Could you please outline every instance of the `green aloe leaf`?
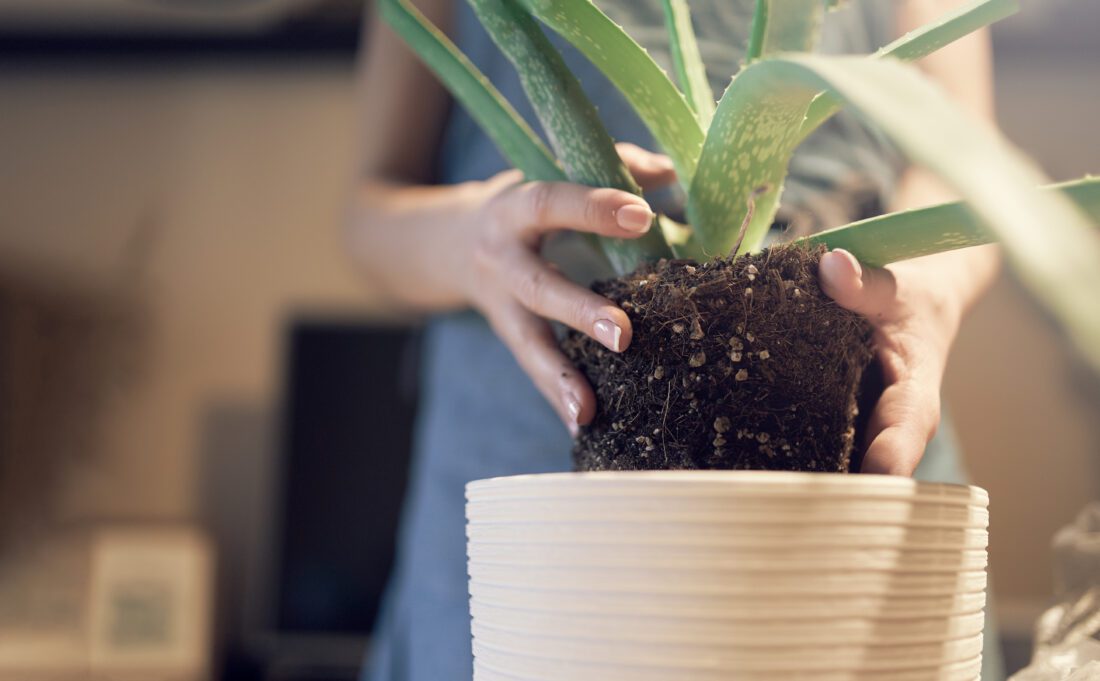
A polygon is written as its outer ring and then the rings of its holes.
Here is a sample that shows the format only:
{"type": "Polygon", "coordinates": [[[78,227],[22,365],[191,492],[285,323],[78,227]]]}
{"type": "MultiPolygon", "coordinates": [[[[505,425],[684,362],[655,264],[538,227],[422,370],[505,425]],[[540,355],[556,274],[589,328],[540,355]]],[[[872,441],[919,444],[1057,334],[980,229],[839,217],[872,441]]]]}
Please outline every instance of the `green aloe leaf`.
{"type": "Polygon", "coordinates": [[[715,105],[715,98],[707,77],[705,67],[700,54],[687,0],[663,0],[665,20],[670,40],[670,51],[677,79],[702,128],[707,128],[713,116],[715,105]]]}
{"type": "MultiPolygon", "coordinates": [[[[736,199],[729,197],[723,206],[709,196],[719,190],[713,179],[707,181],[709,188],[703,186],[703,181],[694,182],[688,193],[688,219],[700,233],[694,248],[700,256],[719,256],[738,239],[731,222],[724,221],[720,212],[732,209],[744,211],[751,195],[757,197],[752,204],[753,213],[739,251],[758,249],[777,211],[789,157],[773,144],[769,158],[758,157],[750,172],[745,155],[752,145],[742,144],[738,161],[744,171],[737,176],[744,184],[733,188],[736,199]],[[741,203],[736,209],[730,203],[733,199],[741,203]]],[[[874,58],[895,57],[910,60],[920,58],[968,34],[1018,10],[1018,0],[971,0],[933,23],[911,32],[877,51],[874,58]]],[[[721,143],[711,142],[710,138],[737,136],[741,118],[751,115],[766,115],[752,104],[754,98],[741,96],[740,72],[723,97],[732,111],[723,123],[727,130],[708,130],[708,143],[713,149],[709,155],[710,175],[721,170],[717,154],[721,153],[721,143]]],[[[794,137],[794,145],[800,143],[825,121],[839,110],[842,101],[835,94],[824,91],[813,97],[799,123],[800,129],[794,137]]],[[[760,14],[768,15],[768,0],[758,0],[757,14],[753,21],[755,34],[760,14]]],[[[792,140],[786,135],[780,147],[785,150],[792,140]]],[[[786,121],[798,116],[788,111],[786,121]]]]}
{"type": "Polygon", "coordinates": [[[811,52],[815,50],[821,33],[825,7],[835,3],[819,0],[756,0],[745,60],[747,64],[778,52],[811,52]]]}
{"type": "MultiPolygon", "coordinates": [[[[820,244],[830,249],[841,248],[850,252],[866,265],[881,266],[898,261],[955,249],[995,242],[998,237],[984,226],[972,210],[963,202],[952,202],[928,207],[896,212],[863,220],[801,238],[795,242],[812,246],[820,244]]],[[[1095,222],[1100,224],[1100,178],[1091,177],[1044,187],[1044,191],[1058,191],[1073,202],[1095,222]]]]}
{"type": "Polygon", "coordinates": [[[680,182],[686,189],[690,184],[704,139],[703,130],[683,95],[645,50],[589,0],[519,0],[529,11],[572,44],[594,64],[623,94],[648,128],[656,141],[673,162],[680,182]]]}
{"type": "MultiPolygon", "coordinates": [[[[641,191],[621,160],[610,136],[578,81],[537,23],[515,0],[470,0],[471,5],[490,36],[516,68],[524,90],[562,163],[570,181],[591,186],[612,187],[641,195],[641,191]]],[[[658,229],[653,229],[644,237],[633,240],[600,238],[599,242],[613,267],[620,273],[629,272],[644,260],[671,255],[658,229]]]]}
{"type": "Polygon", "coordinates": [[[641,191],[616,152],[613,141],[600,120],[595,108],[559,54],[533,19],[512,0],[470,0],[470,4],[489,35],[515,67],[524,90],[547,134],[570,180],[581,184],[619,188],[637,194],[641,191]]]}
{"type": "Polygon", "coordinates": [[[695,231],[694,241],[705,259],[728,255],[736,249],[740,253],[756,249],[773,222],[790,159],[799,141],[799,126],[817,92],[804,84],[774,81],[771,76],[773,59],[749,63],[733,80],[720,101],[708,133],[688,195],[687,214],[689,223],[695,231]]]}
{"type": "Polygon", "coordinates": [[[493,141],[510,163],[523,172],[528,180],[565,181],[566,175],[537,135],[500,93],[451,41],[406,0],[378,0],[381,17],[395,30],[435,74],[493,141]]]}
{"type": "Polygon", "coordinates": [[[761,183],[772,181],[772,168],[789,160],[797,140],[790,133],[791,120],[799,120],[817,92],[828,90],[856,114],[885,133],[913,162],[935,173],[966,202],[970,210],[1001,242],[1007,257],[1023,283],[1063,322],[1081,351],[1100,369],[1100,314],[1096,314],[1096,297],[1100,289],[1100,235],[1079,208],[1059,193],[1037,191],[1044,178],[1035,166],[993,131],[971,120],[915,68],[893,60],[801,55],[759,61],[745,68],[720,101],[692,188],[707,193],[705,219],[693,222],[706,250],[720,252],[734,244],[728,233],[745,217],[745,201],[761,183]],[[740,117],[743,111],[762,113],[759,117],[740,117]],[[747,168],[740,163],[743,154],[749,154],[747,168]],[[715,184],[724,191],[713,192],[715,184]]]}
{"type": "MultiPolygon", "coordinates": [[[[1019,9],[1019,0],[972,0],[959,6],[936,21],[910,32],[880,49],[872,56],[876,58],[894,58],[906,61],[915,61],[979,29],[1016,13],[1019,9]]],[[[802,127],[801,137],[805,138],[840,109],[840,103],[826,92],[812,103],[802,127]]]]}
{"type": "Polygon", "coordinates": [[[1019,0],[973,0],[960,5],[937,20],[910,32],[878,50],[874,56],[879,57],[892,57],[906,61],[912,61],[928,55],[964,36],[1009,16],[1019,11],[1019,0]]]}

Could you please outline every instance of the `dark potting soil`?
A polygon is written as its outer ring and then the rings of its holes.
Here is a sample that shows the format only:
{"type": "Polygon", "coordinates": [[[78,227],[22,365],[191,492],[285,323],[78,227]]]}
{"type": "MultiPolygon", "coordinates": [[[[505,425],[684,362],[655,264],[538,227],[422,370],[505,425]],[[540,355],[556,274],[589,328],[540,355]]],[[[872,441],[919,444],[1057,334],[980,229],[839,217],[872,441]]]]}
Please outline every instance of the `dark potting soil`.
{"type": "Polygon", "coordinates": [[[570,332],[563,341],[563,349],[593,384],[598,400],[596,419],[580,432],[573,451],[577,470],[710,469],[760,469],[840,472],[849,470],[860,379],[871,358],[871,329],[865,320],[833,303],[818,286],[817,265],[823,249],[814,251],[794,246],[780,246],[752,256],[701,263],[663,260],[623,277],[597,283],[593,289],[620,305],[633,321],[633,340],[624,353],[615,354],[583,334],[570,332]]]}

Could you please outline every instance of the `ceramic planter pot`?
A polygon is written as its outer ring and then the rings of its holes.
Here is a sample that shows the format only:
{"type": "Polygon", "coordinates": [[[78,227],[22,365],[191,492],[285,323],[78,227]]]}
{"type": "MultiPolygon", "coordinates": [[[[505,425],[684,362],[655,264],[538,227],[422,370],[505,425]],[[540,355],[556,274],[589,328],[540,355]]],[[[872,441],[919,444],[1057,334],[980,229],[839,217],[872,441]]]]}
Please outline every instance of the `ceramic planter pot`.
{"type": "Polygon", "coordinates": [[[468,553],[476,681],[703,681],[811,679],[819,680],[974,681],[980,677],[989,496],[980,488],[919,482],[896,477],[750,471],[661,471],[546,474],[476,481],[467,486],[468,553]]]}

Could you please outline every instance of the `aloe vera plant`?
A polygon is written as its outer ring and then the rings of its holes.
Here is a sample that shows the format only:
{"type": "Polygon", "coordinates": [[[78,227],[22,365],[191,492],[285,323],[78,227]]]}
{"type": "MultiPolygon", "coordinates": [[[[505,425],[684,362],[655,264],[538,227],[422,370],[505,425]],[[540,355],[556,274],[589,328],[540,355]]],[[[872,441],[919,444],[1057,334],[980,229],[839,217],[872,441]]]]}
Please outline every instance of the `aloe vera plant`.
{"type": "MultiPolygon", "coordinates": [[[[801,245],[845,248],[866,264],[875,265],[999,240],[1020,278],[1064,325],[1084,356],[1100,370],[1100,318],[1094,300],[1100,292],[1100,238],[1092,221],[1100,212],[1100,178],[1047,187],[1039,170],[1001,138],[967,118],[909,63],[1016,10],[1016,0],[975,0],[865,57],[814,55],[822,24],[836,0],[757,0],[743,65],[716,103],[708,83],[685,0],[663,0],[676,85],[641,47],[590,0],[469,0],[489,34],[513,64],[553,148],[552,152],[460,51],[405,0],[380,0],[382,17],[408,42],[517,168],[530,180],[562,180],[639,191],[577,80],[542,31],[541,22],[584,54],[624,95],[673,164],[686,195],[687,226],[679,226],[659,215],[661,228],[636,241],[601,239],[599,244],[617,273],[627,276],[640,265],[674,255],[701,265],[718,261],[752,281],[764,261],[755,260],[779,209],[788,165],[799,144],[842,107],[885,133],[912,161],[934,172],[962,198],[956,203],[884,215],[804,238],[801,245]]],[[[783,305],[797,276],[788,272],[774,280],[783,305]]],[[[751,349],[738,350],[750,333],[730,332],[730,361],[751,349]]],[[[651,434],[634,435],[637,446],[654,449],[651,434]]],[[[742,374],[733,363],[725,371],[735,381],[742,374]]],[[[717,425],[715,443],[732,439],[717,425]]]]}

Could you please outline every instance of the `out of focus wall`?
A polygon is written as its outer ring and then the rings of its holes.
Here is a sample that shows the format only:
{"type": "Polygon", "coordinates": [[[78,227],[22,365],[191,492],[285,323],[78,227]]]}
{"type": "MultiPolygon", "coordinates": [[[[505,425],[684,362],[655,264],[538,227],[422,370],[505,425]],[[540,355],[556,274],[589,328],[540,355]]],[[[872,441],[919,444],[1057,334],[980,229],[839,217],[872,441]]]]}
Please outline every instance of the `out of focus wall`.
{"type": "MultiPolygon", "coordinates": [[[[1026,625],[1049,598],[1051,570],[1047,549],[1050,537],[1088,501],[1100,497],[1100,381],[1069,353],[1056,330],[1008,275],[1004,275],[971,316],[960,337],[948,371],[945,396],[954,413],[974,480],[989,489],[992,502],[991,561],[1001,616],[1011,624],[1026,625]]],[[[1077,6],[1076,14],[1033,3],[1024,14],[1009,21],[999,34],[997,97],[1001,126],[1007,135],[1040,161],[1052,178],[1062,180],[1100,172],[1100,138],[1087,131],[1100,105],[1100,43],[1074,41],[1081,27],[1100,22],[1100,6],[1077,6]],[[1050,39],[1065,36],[1063,45],[1050,39]]]]}
{"type": "MultiPolygon", "coordinates": [[[[88,532],[103,523],[194,522],[209,518],[210,478],[236,472],[238,491],[219,483],[216,493],[234,499],[230,527],[246,527],[240,537],[249,541],[267,524],[258,520],[273,489],[275,451],[268,429],[278,408],[286,322],[294,315],[371,311],[372,299],[344,259],[340,225],[351,176],[353,106],[350,60],[327,58],[142,63],[131,57],[115,63],[112,59],[44,61],[0,67],[0,397],[0,640],[0,669],[34,649],[10,640],[13,631],[59,632],[55,649],[26,658],[36,666],[75,656],[89,614],[81,605],[88,582],[88,532]],[[216,432],[224,408],[258,416],[259,428],[225,435],[216,432]]],[[[256,547],[235,546],[234,561],[256,547]]],[[[224,566],[238,574],[237,589],[244,565],[224,566]]]]}
{"type": "MultiPolygon", "coordinates": [[[[371,298],[351,273],[342,252],[339,225],[352,161],[350,67],[322,64],[143,66],[66,63],[4,70],[0,78],[0,267],[12,290],[71,305],[77,318],[94,316],[97,306],[124,309],[140,332],[124,351],[142,359],[122,372],[55,379],[101,382],[94,390],[74,383],[67,390],[89,391],[93,402],[71,418],[94,418],[99,425],[87,438],[35,456],[65,456],[54,513],[59,520],[88,517],[188,518],[196,512],[195,469],[202,409],[217,399],[270,404],[276,391],[281,325],[293,311],[361,307],[371,298]]],[[[59,349],[42,370],[72,353],[92,352],[78,334],[74,346],[59,349]]],[[[61,429],[44,401],[37,428],[61,429]]],[[[33,324],[74,324],[61,312],[33,324]]],[[[23,333],[53,335],[49,328],[28,328],[23,333]]]]}
{"type": "MultiPolygon", "coordinates": [[[[297,311],[378,309],[377,302],[349,269],[341,249],[339,225],[353,159],[353,111],[350,64],[328,61],[147,64],[40,60],[31,65],[5,64],[0,70],[0,290],[6,302],[4,356],[17,358],[1,379],[14,401],[1,417],[0,483],[21,494],[0,495],[1,526],[15,546],[30,542],[17,529],[107,519],[188,520],[200,515],[199,461],[204,417],[212,404],[227,402],[272,407],[279,387],[280,331],[288,316],[297,311]]],[[[951,365],[946,390],[975,480],[994,496],[992,567],[1001,610],[1023,620],[1034,614],[1049,594],[1048,537],[1088,500],[1100,498],[1100,427],[1097,382],[1082,373],[1052,328],[1006,276],[968,322],[951,365]]],[[[1100,107],[1095,68],[1100,59],[1034,51],[1000,59],[1000,107],[1006,132],[1040,159],[1057,179],[1100,170],[1100,143],[1088,123],[1100,107]]]]}

